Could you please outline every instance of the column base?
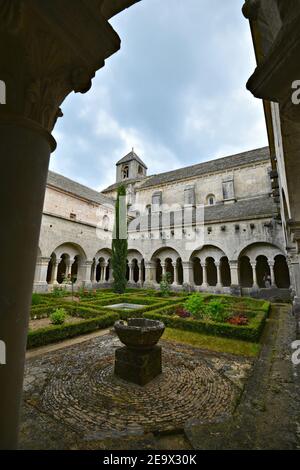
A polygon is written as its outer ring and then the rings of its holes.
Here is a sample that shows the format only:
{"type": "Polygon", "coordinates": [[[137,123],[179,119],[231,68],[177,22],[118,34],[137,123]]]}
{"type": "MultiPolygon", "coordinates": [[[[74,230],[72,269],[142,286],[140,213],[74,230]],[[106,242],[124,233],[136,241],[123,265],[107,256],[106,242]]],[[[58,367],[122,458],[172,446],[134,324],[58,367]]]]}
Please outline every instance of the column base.
{"type": "Polygon", "coordinates": [[[92,289],[93,285],[94,284],[90,281],[82,281],[81,284],[80,288],[81,287],[82,287],[86,289],[92,289]]]}
{"type": "Polygon", "coordinates": [[[49,291],[49,289],[50,285],[48,283],[44,282],[35,282],[33,286],[33,292],[36,293],[44,293],[49,291]]]}
{"type": "Polygon", "coordinates": [[[230,288],[230,295],[236,296],[239,297],[242,295],[242,290],[240,286],[238,285],[231,285],[230,288]]]}

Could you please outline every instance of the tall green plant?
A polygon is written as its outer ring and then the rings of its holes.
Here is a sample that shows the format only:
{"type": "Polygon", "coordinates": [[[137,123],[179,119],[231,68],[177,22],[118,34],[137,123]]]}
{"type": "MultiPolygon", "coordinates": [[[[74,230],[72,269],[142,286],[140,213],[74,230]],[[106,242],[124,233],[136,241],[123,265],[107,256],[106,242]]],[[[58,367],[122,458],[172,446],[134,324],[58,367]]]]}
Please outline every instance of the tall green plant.
{"type": "MultiPolygon", "coordinates": [[[[126,197],[126,189],[124,186],[120,186],[118,189],[117,199],[115,209],[115,224],[113,237],[112,244],[112,265],[114,282],[113,283],[113,288],[115,293],[122,294],[124,293],[127,285],[126,273],[127,265],[127,254],[128,250],[127,231],[127,221],[125,216],[124,218],[125,220],[120,221],[120,204],[121,198],[126,197]],[[125,225],[125,227],[121,226],[121,223],[125,225]],[[126,231],[126,238],[124,237],[125,233],[126,231]]],[[[125,207],[125,201],[124,204],[125,207]]]]}

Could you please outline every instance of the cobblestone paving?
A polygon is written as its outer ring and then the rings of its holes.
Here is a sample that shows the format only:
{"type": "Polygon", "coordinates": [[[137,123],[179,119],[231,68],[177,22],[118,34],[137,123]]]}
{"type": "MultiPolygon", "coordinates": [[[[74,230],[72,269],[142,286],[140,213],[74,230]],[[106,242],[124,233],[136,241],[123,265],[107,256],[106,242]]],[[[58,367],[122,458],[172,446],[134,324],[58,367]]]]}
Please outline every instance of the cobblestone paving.
{"type": "MultiPolygon", "coordinates": [[[[244,379],[251,365],[249,361],[235,359],[228,357],[202,354],[195,348],[176,345],[163,341],[163,374],[144,387],[128,383],[114,376],[113,369],[115,348],[120,346],[119,340],[113,335],[109,334],[90,341],[32,359],[27,362],[24,389],[25,411],[23,415],[23,438],[30,443],[30,418],[33,411],[43,417],[51,418],[52,433],[55,432],[55,421],[61,434],[63,428],[87,441],[92,441],[161,432],[162,433],[183,429],[185,422],[195,417],[203,423],[219,421],[231,414],[244,379]]],[[[35,443],[33,447],[38,448],[38,428],[31,437],[35,443]]]]}

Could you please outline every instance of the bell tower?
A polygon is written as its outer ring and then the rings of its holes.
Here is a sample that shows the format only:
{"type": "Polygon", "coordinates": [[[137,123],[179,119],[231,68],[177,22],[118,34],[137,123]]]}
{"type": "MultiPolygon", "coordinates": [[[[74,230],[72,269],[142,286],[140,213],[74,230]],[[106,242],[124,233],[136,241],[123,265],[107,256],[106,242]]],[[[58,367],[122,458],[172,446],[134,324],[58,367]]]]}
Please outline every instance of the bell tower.
{"type": "Polygon", "coordinates": [[[134,148],[132,148],[132,151],[116,163],[116,182],[118,183],[122,181],[126,182],[127,180],[140,179],[147,176],[147,167],[145,164],[134,151],[134,148]]]}

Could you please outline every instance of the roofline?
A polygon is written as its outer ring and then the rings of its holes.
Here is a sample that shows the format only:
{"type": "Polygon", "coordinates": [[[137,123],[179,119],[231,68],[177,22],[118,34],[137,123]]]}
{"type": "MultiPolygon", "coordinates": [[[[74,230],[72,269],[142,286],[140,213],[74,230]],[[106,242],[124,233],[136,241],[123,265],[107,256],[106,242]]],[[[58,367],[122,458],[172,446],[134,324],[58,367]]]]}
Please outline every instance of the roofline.
{"type": "MultiPolygon", "coordinates": [[[[49,170],[47,174],[51,173],[59,176],[73,183],[75,183],[86,189],[90,191],[93,191],[98,194],[98,196],[102,197],[106,199],[107,199],[107,203],[112,203],[114,206],[115,202],[114,199],[109,197],[110,196],[103,195],[101,191],[99,192],[89,187],[67,177],[59,173],[49,170]]],[[[69,191],[56,185],[51,183],[47,180],[46,185],[46,187],[54,188],[55,189],[65,193],[68,194],[75,196],[79,199],[90,202],[94,202],[95,203],[100,204],[100,202],[80,195],[77,193],[73,191],[69,191]]]]}

